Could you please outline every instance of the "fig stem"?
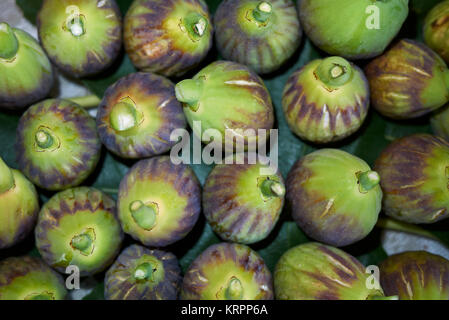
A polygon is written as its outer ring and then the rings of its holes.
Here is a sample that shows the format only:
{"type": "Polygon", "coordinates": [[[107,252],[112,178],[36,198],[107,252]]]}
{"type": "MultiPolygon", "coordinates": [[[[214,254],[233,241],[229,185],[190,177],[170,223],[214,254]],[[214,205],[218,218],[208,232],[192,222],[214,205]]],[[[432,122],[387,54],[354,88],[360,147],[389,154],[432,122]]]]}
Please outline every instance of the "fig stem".
{"type": "Polygon", "coordinates": [[[266,179],[267,180],[263,181],[260,187],[261,191],[265,197],[281,197],[285,195],[285,186],[281,183],[277,181],[266,179]]]}
{"type": "Polygon", "coordinates": [[[194,12],[186,16],[184,20],[184,26],[191,37],[193,41],[197,40],[203,36],[208,26],[208,21],[205,17],[198,13],[194,12]]]}
{"type": "Polygon", "coordinates": [[[179,82],[175,87],[175,93],[178,100],[179,101],[188,105],[191,110],[195,112],[198,109],[197,104],[201,96],[203,89],[203,81],[199,79],[189,79],[179,82]]]}
{"type": "Polygon", "coordinates": [[[74,248],[85,253],[87,253],[91,247],[93,243],[92,239],[91,238],[88,234],[84,233],[83,233],[72,238],[71,245],[74,248]]]}
{"type": "Polygon", "coordinates": [[[2,194],[8,191],[14,187],[15,183],[14,177],[12,171],[6,164],[0,156],[0,194],[2,194]]]}
{"type": "Polygon", "coordinates": [[[236,277],[232,277],[228,284],[228,285],[225,292],[225,298],[228,300],[241,300],[243,297],[244,290],[240,280],[236,277]]]}
{"type": "Polygon", "coordinates": [[[425,237],[433,240],[440,241],[437,237],[430,232],[421,228],[421,227],[389,218],[380,218],[377,223],[376,226],[380,228],[397,231],[403,232],[416,235],[425,237]]]}
{"type": "Polygon", "coordinates": [[[358,173],[357,176],[359,184],[359,188],[361,193],[366,193],[378,185],[379,185],[380,181],[380,177],[378,173],[374,171],[368,170],[370,171],[362,172],[358,173]]]}
{"type": "Polygon", "coordinates": [[[352,76],[353,70],[351,65],[348,61],[343,58],[339,57],[330,57],[323,60],[317,68],[316,67],[315,74],[318,79],[326,85],[332,87],[340,87],[344,85],[350,81],[352,76]]]}
{"type": "Polygon", "coordinates": [[[137,267],[134,272],[134,278],[136,278],[138,280],[148,280],[152,278],[154,272],[154,268],[151,263],[145,262],[144,262],[137,267]]]}
{"type": "Polygon", "coordinates": [[[15,57],[19,49],[19,43],[16,37],[12,28],[6,23],[0,23],[0,58],[7,60],[10,60],[15,57]]]}
{"type": "Polygon", "coordinates": [[[87,96],[83,96],[70,98],[66,99],[86,109],[95,108],[100,104],[101,100],[95,95],[85,95],[87,96]]]}
{"type": "Polygon", "coordinates": [[[82,22],[82,17],[78,15],[68,23],[68,28],[73,36],[75,37],[79,37],[85,34],[86,32],[84,24],[83,20],[82,22]]]}
{"type": "Polygon", "coordinates": [[[53,146],[54,140],[51,134],[46,131],[46,130],[41,129],[37,131],[35,135],[35,140],[38,146],[43,149],[47,149],[53,146]]]}
{"type": "Polygon", "coordinates": [[[272,7],[271,3],[265,1],[261,1],[252,12],[254,19],[260,23],[265,23],[268,21],[272,14],[272,7]]]}
{"type": "Polygon", "coordinates": [[[156,224],[157,216],[157,209],[152,206],[145,205],[141,200],[137,200],[130,203],[130,208],[131,214],[135,222],[142,228],[148,231],[154,228],[156,224]]]}
{"type": "Polygon", "coordinates": [[[113,106],[110,115],[110,124],[113,129],[119,132],[126,131],[136,127],[139,121],[138,116],[137,110],[133,102],[130,102],[126,100],[122,100],[113,106]]]}

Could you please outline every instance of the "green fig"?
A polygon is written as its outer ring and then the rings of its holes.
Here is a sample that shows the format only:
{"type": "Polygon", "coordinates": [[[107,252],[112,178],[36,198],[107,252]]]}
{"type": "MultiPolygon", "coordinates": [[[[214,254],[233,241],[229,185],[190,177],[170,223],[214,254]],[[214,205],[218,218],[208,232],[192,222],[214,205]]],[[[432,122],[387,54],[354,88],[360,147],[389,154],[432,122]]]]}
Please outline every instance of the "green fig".
{"type": "Polygon", "coordinates": [[[449,70],[444,62],[438,55],[425,45],[413,40],[404,39],[398,42],[385,53],[368,64],[365,70],[371,88],[371,101],[374,108],[382,114],[393,119],[406,119],[419,117],[429,113],[441,107],[449,101],[449,70]]]}
{"type": "Polygon", "coordinates": [[[11,109],[20,109],[26,107],[43,99],[49,95],[54,83],[54,79],[53,70],[51,64],[40,45],[34,38],[24,31],[16,28],[11,28],[8,24],[4,22],[0,24],[0,108],[11,109]]]}
{"type": "Polygon", "coordinates": [[[158,250],[151,250],[139,245],[132,245],[124,250],[106,273],[105,284],[105,296],[107,300],[177,300],[182,278],[180,269],[177,258],[171,253],[158,250]]]}
{"type": "Polygon", "coordinates": [[[449,64],[449,52],[448,48],[449,44],[449,1],[443,1],[439,3],[428,13],[424,22],[424,39],[426,44],[437,53],[449,64]]]}
{"type": "Polygon", "coordinates": [[[216,30],[216,39],[219,50],[225,59],[235,61],[248,66],[260,74],[266,74],[276,71],[293,55],[300,45],[302,33],[295,5],[291,0],[224,0],[219,6],[214,18],[214,23],[216,30]]]}
{"type": "Polygon", "coordinates": [[[318,243],[310,242],[292,248],[283,254],[275,267],[274,278],[275,295],[277,300],[371,300],[396,299],[396,297],[386,298],[380,285],[376,278],[367,273],[365,267],[353,256],[337,248],[318,243]]]}
{"type": "Polygon", "coordinates": [[[447,106],[438,110],[432,114],[431,121],[431,126],[434,133],[436,135],[443,138],[447,141],[449,141],[449,105],[447,105],[447,106]]]}
{"type": "Polygon", "coordinates": [[[100,138],[105,146],[113,153],[124,158],[145,158],[165,153],[177,142],[169,140],[171,134],[175,129],[186,128],[186,123],[181,104],[176,99],[174,85],[164,77],[149,73],[134,73],[123,78],[108,88],[103,99],[98,108],[97,117],[97,126],[100,138]]]}
{"type": "Polygon", "coordinates": [[[233,243],[219,243],[209,247],[194,260],[186,272],[183,281],[181,292],[181,298],[184,300],[273,300],[272,276],[265,263],[257,253],[247,246],[233,243]]]}
{"type": "Polygon", "coordinates": [[[121,50],[122,40],[122,20],[120,11],[115,0],[44,0],[37,17],[38,34],[43,47],[52,62],[62,71],[72,76],[79,77],[85,77],[97,74],[105,70],[113,64],[121,50]]]}
{"type": "Polygon", "coordinates": [[[380,55],[400,30],[408,15],[408,0],[334,0],[298,0],[298,8],[300,21],[305,32],[315,45],[330,54],[344,57],[348,59],[367,59],[380,55]]]}
{"type": "Polygon", "coordinates": [[[367,80],[362,71],[355,65],[339,57],[330,57],[322,60],[314,60],[293,74],[288,80],[284,90],[282,103],[285,116],[292,131],[303,139],[316,143],[326,143],[341,140],[352,134],[360,128],[366,118],[369,107],[369,88],[367,80]]]}
{"type": "Polygon", "coordinates": [[[21,116],[17,130],[16,154],[20,170],[34,183],[42,188],[50,190],[60,190],[79,185],[92,173],[100,159],[101,143],[96,130],[95,122],[90,116],[88,112],[78,105],[69,101],[48,99],[32,106],[21,116]]]}
{"type": "Polygon", "coordinates": [[[41,259],[27,256],[21,257],[11,257],[0,261],[0,300],[64,300],[67,295],[67,291],[64,285],[64,281],[61,275],[60,275],[45,264],[41,259]]]}
{"type": "Polygon", "coordinates": [[[88,276],[102,271],[112,263],[119,252],[123,236],[116,214],[116,202],[102,192],[93,188],[79,187],[60,192],[53,196],[42,208],[39,214],[38,222],[35,230],[36,246],[46,263],[59,271],[64,273],[69,264],[78,267],[81,276],[88,276]]]}
{"type": "Polygon", "coordinates": [[[23,240],[31,231],[34,227],[39,211],[39,205],[38,196],[34,185],[25,178],[19,170],[14,170],[8,167],[0,157],[0,206],[1,210],[0,219],[0,249],[8,248],[23,240]]]}
{"type": "Polygon", "coordinates": [[[365,161],[344,151],[333,149],[321,149],[305,156],[296,162],[288,175],[287,182],[287,198],[292,207],[292,215],[297,224],[309,236],[315,240],[338,247],[350,245],[365,238],[372,230],[377,222],[381,207],[382,193],[379,183],[379,175],[369,167],[365,161]]]}
{"type": "Polygon", "coordinates": [[[168,76],[174,76],[178,77],[198,65],[206,56],[212,46],[213,28],[207,6],[203,0],[134,0],[125,17],[124,26],[124,38],[125,48],[132,62],[138,69],[148,72],[153,72],[168,76]]]}
{"type": "Polygon", "coordinates": [[[423,251],[417,251],[413,252],[406,252],[394,255],[389,257],[380,264],[380,280],[382,287],[387,295],[398,295],[400,300],[449,300],[449,261],[440,256],[423,251]]]}
{"type": "Polygon", "coordinates": [[[183,239],[193,228],[198,219],[201,208],[201,186],[193,170],[187,165],[181,164],[177,165],[173,164],[168,156],[160,156],[140,161],[134,165],[121,181],[118,196],[118,209],[120,222],[125,233],[129,234],[135,239],[147,246],[158,247],[163,247],[183,239]]]}
{"type": "Polygon", "coordinates": [[[383,210],[386,214],[399,220],[411,223],[423,223],[428,224],[449,218],[449,192],[448,188],[449,168],[449,142],[437,137],[427,134],[415,134],[394,141],[384,150],[376,161],[375,168],[381,178],[381,186],[384,193],[383,210]]]}

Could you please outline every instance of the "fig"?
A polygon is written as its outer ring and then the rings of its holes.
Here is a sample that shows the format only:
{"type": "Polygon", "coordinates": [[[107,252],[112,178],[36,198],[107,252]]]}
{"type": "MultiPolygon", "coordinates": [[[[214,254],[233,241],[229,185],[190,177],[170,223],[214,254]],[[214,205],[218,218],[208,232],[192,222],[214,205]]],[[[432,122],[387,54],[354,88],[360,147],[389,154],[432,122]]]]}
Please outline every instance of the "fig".
{"type": "Polygon", "coordinates": [[[439,3],[428,13],[424,22],[424,39],[426,44],[433,50],[437,53],[447,62],[449,62],[449,51],[447,48],[449,44],[449,37],[448,33],[449,27],[449,1],[443,1],[439,3]]]}
{"type": "Polygon", "coordinates": [[[447,141],[449,141],[449,105],[442,108],[433,113],[431,119],[431,126],[434,133],[436,135],[443,138],[447,141]]]}
{"type": "Polygon", "coordinates": [[[179,77],[199,64],[206,56],[212,46],[213,28],[207,6],[203,0],[134,0],[125,17],[124,24],[124,38],[125,48],[133,64],[140,70],[158,73],[168,77],[173,76],[179,77]]]}
{"type": "Polygon", "coordinates": [[[275,295],[277,300],[383,300],[396,299],[396,297],[385,297],[378,280],[374,277],[370,278],[370,273],[367,273],[364,266],[353,256],[337,248],[314,242],[309,242],[292,248],[283,254],[275,267],[274,278],[275,295]]]}
{"type": "Polygon", "coordinates": [[[63,277],[49,267],[39,258],[27,256],[21,257],[10,257],[0,261],[0,300],[64,300],[67,295],[63,277]]]}
{"type": "Polygon", "coordinates": [[[254,251],[246,245],[231,243],[219,243],[209,247],[194,260],[186,272],[183,281],[181,291],[181,298],[184,300],[273,300],[272,276],[265,263],[258,253],[254,251]]]}
{"type": "Polygon", "coordinates": [[[52,89],[54,82],[53,70],[50,62],[40,45],[31,35],[20,29],[12,28],[3,21],[0,25],[0,108],[9,109],[22,109],[47,97],[52,89]]]}
{"type": "Polygon", "coordinates": [[[379,213],[381,209],[382,191],[379,184],[379,174],[371,169],[365,161],[344,151],[333,149],[322,149],[307,155],[296,162],[288,175],[287,182],[287,199],[291,204],[293,218],[300,228],[310,237],[317,241],[338,247],[347,246],[363,239],[371,232],[377,222],[379,213]]]}
{"type": "MultiPolygon", "coordinates": [[[[218,164],[212,170],[206,180],[203,193],[203,203],[204,213],[209,223],[213,229],[223,240],[247,244],[255,243],[266,238],[278,221],[284,202],[285,188],[283,178],[279,171],[269,175],[263,171],[268,170],[268,166],[263,164],[260,160],[251,165],[247,156],[243,164],[218,164]]],[[[224,163],[228,163],[226,158],[224,163]]]]}
{"type": "Polygon", "coordinates": [[[150,159],[142,160],[136,163],[123,178],[120,184],[118,198],[118,209],[120,222],[124,232],[128,234],[145,245],[155,247],[163,247],[183,239],[193,228],[198,219],[201,208],[201,186],[193,170],[187,165],[181,164],[177,165],[173,164],[168,156],[158,156],[150,159]]]}
{"type": "Polygon", "coordinates": [[[316,143],[326,143],[341,140],[356,132],[362,125],[367,115],[369,107],[369,91],[368,82],[362,71],[355,65],[340,57],[330,57],[322,60],[314,60],[294,73],[288,80],[283,93],[283,110],[289,126],[294,133],[303,139],[316,143]]]}
{"type": "Polygon", "coordinates": [[[416,118],[429,113],[441,107],[449,101],[449,70],[443,60],[434,52],[423,44],[412,40],[404,39],[395,44],[385,53],[368,64],[365,70],[370,86],[372,104],[375,109],[385,116],[395,119],[403,119],[416,118]]]}
{"type": "Polygon", "coordinates": [[[225,59],[235,61],[248,66],[260,74],[272,73],[281,67],[297,50],[301,42],[302,32],[294,3],[290,0],[272,0],[268,1],[252,0],[224,0],[219,6],[214,18],[214,23],[216,30],[216,40],[219,51],[225,59]]]}
{"type": "Polygon", "coordinates": [[[173,130],[187,127],[181,104],[176,100],[174,85],[164,77],[149,73],[135,73],[122,78],[109,88],[99,106],[97,114],[97,126],[100,138],[108,150],[123,158],[143,158],[157,155],[167,152],[176,142],[170,141],[170,135],[173,130]]]}
{"type": "Polygon", "coordinates": [[[105,296],[107,300],[177,300],[182,277],[177,258],[171,253],[158,250],[150,250],[139,245],[131,245],[122,252],[106,274],[105,283],[105,296]]]}
{"type": "Polygon", "coordinates": [[[60,192],[53,196],[42,208],[39,214],[38,221],[35,231],[36,246],[46,263],[63,274],[69,265],[78,267],[81,276],[88,276],[102,271],[112,263],[119,252],[123,236],[116,214],[116,204],[112,199],[102,192],[93,188],[85,187],[77,187],[60,192]]]}
{"type": "Polygon", "coordinates": [[[16,154],[19,168],[32,182],[42,188],[50,190],[61,190],[79,185],[93,172],[100,158],[101,143],[96,130],[95,122],[90,116],[88,112],[78,105],[70,101],[55,99],[48,99],[32,106],[24,113],[20,119],[17,130],[16,154]]]}
{"type": "Polygon", "coordinates": [[[384,150],[376,161],[375,168],[381,178],[381,186],[384,193],[383,204],[383,211],[388,215],[402,221],[418,224],[428,224],[449,218],[449,192],[448,188],[449,168],[449,144],[444,139],[427,134],[416,134],[395,140],[384,150]]]}
{"type": "Polygon", "coordinates": [[[37,193],[34,185],[25,178],[20,171],[9,168],[0,157],[0,206],[1,210],[0,219],[0,249],[8,248],[23,240],[31,231],[34,227],[39,211],[39,202],[37,193]]]}
{"type": "Polygon", "coordinates": [[[271,97],[261,78],[256,73],[245,66],[234,62],[224,61],[217,61],[204,68],[191,79],[184,80],[178,83],[175,88],[177,99],[183,103],[185,115],[189,124],[193,130],[194,134],[204,142],[214,146],[225,145],[227,150],[235,147],[234,137],[244,139],[246,146],[251,145],[257,141],[259,136],[258,129],[272,130],[274,123],[274,112],[271,97]],[[223,140],[210,142],[207,136],[202,134],[209,129],[218,130],[222,136],[223,140]],[[201,124],[200,128],[194,125],[197,120],[201,124]],[[228,101],[233,96],[232,103],[228,101]]]}
{"type": "Polygon", "coordinates": [[[356,1],[350,0],[298,0],[298,9],[301,24],[306,34],[316,46],[332,55],[337,55],[349,59],[368,59],[380,55],[399,32],[408,15],[408,0],[360,0],[356,1]]]}
{"type": "Polygon", "coordinates": [[[37,25],[40,41],[49,58],[56,67],[69,75],[79,78],[95,75],[105,70],[114,63],[120,52],[122,43],[122,20],[120,11],[115,0],[44,0],[37,17],[37,25]]]}
{"type": "Polygon", "coordinates": [[[397,295],[400,300],[449,300],[449,261],[440,256],[423,251],[417,251],[413,252],[406,252],[394,255],[389,257],[380,264],[380,281],[384,290],[387,295],[397,295]]]}

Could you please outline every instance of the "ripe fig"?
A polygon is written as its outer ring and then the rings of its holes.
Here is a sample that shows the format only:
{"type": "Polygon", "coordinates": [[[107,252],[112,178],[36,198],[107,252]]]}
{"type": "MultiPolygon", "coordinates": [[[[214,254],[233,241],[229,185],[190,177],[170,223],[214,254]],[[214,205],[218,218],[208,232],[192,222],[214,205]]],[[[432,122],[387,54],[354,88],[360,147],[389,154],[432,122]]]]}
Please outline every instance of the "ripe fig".
{"type": "Polygon", "coordinates": [[[223,240],[247,244],[254,243],[266,238],[278,221],[284,202],[285,188],[283,178],[279,171],[273,174],[267,173],[269,167],[259,160],[254,164],[250,164],[247,156],[243,164],[220,164],[215,166],[208,176],[204,186],[203,197],[203,205],[205,216],[213,229],[223,240]]]}
{"type": "Polygon", "coordinates": [[[449,105],[445,107],[440,109],[435,112],[434,113],[431,118],[431,126],[434,133],[436,135],[443,138],[447,141],[449,141],[449,105]]]}
{"type": "Polygon", "coordinates": [[[415,134],[394,141],[384,150],[376,161],[375,168],[381,178],[381,186],[384,193],[383,204],[383,210],[386,214],[399,220],[411,223],[421,223],[430,224],[448,218],[449,214],[448,182],[449,174],[449,143],[442,139],[428,134],[415,134]]]}
{"type": "Polygon", "coordinates": [[[201,186],[193,170],[188,166],[183,164],[177,165],[173,164],[168,156],[160,156],[140,161],[133,166],[120,183],[118,198],[118,209],[120,222],[125,233],[129,234],[135,239],[147,246],[158,247],[163,247],[183,239],[193,228],[198,219],[201,208],[201,186]]]}
{"type": "Polygon", "coordinates": [[[298,7],[300,20],[305,32],[315,45],[330,54],[344,57],[348,59],[366,59],[374,57],[382,53],[401,28],[408,15],[408,0],[360,0],[356,1],[350,0],[299,0],[298,7]]]}
{"type": "Polygon", "coordinates": [[[443,58],[447,62],[449,62],[449,52],[448,48],[449,42],[449,1],[443,1],[439,3],[428,13],[424,22],[424,39],[426,44],[443,58]]]}
{"type": "Polygon", "coordinates": [[[365,71],[370,84],[372,105],[378,111],[385,116],[396,119],[406,119],[419,117],[441,107],[449,101],[449,70],[444,62],[438,55],[425,45],[413,40],[404,39],[400,41],[385,53],[368,64],[365,71]]]}
{"type": "Polygon", "coordinates": [[[195,259],[186,272],[181,289],[181,298],[185,300],[273,300],[272,276],[265,263],[257,253],[247,246],[233,243],[219,243],[209,247],[195,259]]]}
{"type": "Polygon", "coordinates": [[[43,47],[52,62],[62,71],[72,76],[83,77],[95,75],[105,70],[114,62],[121,50],[122,38],[122,20],[119,8],[114,0],[44,0],[37,17],[38,34],[43,47]]]}
{"type": "Polygon", "coordinates": [[[174,85],[164,77],[149,73],[135,73],[122,78],[108,89],[97,111],[97,126],[100,138],[105,146],[112,152],[121,157],[128,158],[144,158],[162,154],[169,150],[176,142],[170,141],[170,135],[173,130],[187,127],[181,104],[176,99],[174,85]]]}
{"type": "Polygon", "coordinates": [[[105,284],[105,298],[108,300],[177,300],[182,277],[177,258],[171,253],[158,250],[150,250],[144,247],[137,245],[132,245],[124,250],[106,273],[105,284]]]}
{"type": "Polygon", "coordinates": [[[217,61],[204,68],[191,79],[181,81],[175,87],[177,99],[184,104],[184,112],[191,127],[198,138],[202,138],[203,142],[213,145],[224,144],[229,150],[235,146],[234,137],[241,138],[250,146],[258,140],[258,129],[272,129],[274,122],[274,112],[270,95],[261,78],[246,66],[237,63],[226,61],[217,61]],[[218,130],[222,136],[223,140],[210,142],[207,136],[202,133],[209,129],[218,130]],[[199,129],[194,123],[198,121],[201,125],[199,129]],[[229,103],[229,98],[233,96],[233,104],[229,103]]]}
{"type": "Polygon", "coordinates": [[[318,243],[310,242],[292,248],[283,254],[275,267],[274,276],[274,283],[276,299],[281,300],[371,300],[396,299],[396,297],[385,297],[382,289],[376,279],[366,272],[365,267],[353,256],[337,248],[318,243]]]}
{"type": "Polygon", "coordinates": [[[0,300],[64,300],[67,295],[67,293],[62,276],[46,265],[41,259],[27,256],[21,257],[10,257],[0,261],[0,300]]]}
{"type": "Polygon", "coordinates": [[[331,57],[321,60],[314,60],[293,74],[288,80],[283,93],[283,110],[289,126],[294,133],[306,140],[317,143],[326,143],[344,139],[359,129],[367,116],[369,105],[369,91],[368,82],[363,73],[357,66],[339,57],[331,57]]]}
{"type": "Polygon", "coordinates": [[[0,219],[0,249],[8,248],[23,240],[31,231],[34,227],[39,211],[39,205],[38,196],[34,185],[30,182],[17,170],[10,169],[0,157],[0,206],[1,210],[0,219]]]}
{"type": "Polygon", "coordinates": [[[11,28],[8,24],[4,22],[0,24],[0,108],[11,109],[21,109],[45,98],[50,92],[54,83],[54,79],[53,70],[51,64],[40,45],[34,38],[24,31],[19,29],[11,28]]]}
{"type": "Polygon", "coordinates": [[[100,158],[101,143],[97,133],[95,123],[86,110],[74,103],[64,100],[48,99],[32,106],[21,116],[17,130],[16,154],[20,170],[34,183],[40,187],[50,190],[60,190],[79,185],[93,172],[100,158]]]}
{"type": "Polygon", "coordinates": [[[297,224],[309,236],[315,240],[339,247],[352,244],[366,237],[372,230],[376,224],[381,207],[382,193],[379,183],[379,175],[369,167],[365,161],[344,151],[333,149],[321,149],[305,156],[296,162],[289,174],[287,180],[287,198],[292,207],[292,215],[297,224]]]}
{"type": "Polygon", "coordinates": [[[125,17],[124,28],[124,40],[126,50],[132,62],[138,69],[148,72],[155,72],[169,77],[174,76],[178,77],[198,65],[206,56],[212,46],[213,28],[206,3],[202,0],[134,0],[125,17]]]}
{"type": "Polygon", "coordinates": [[[72,265],[78,267],[81,276],[88,276],[102,271],[112,263],[119,252],[123,236],[120,224],[116,216],[116,206],[114,201],[101,191],[87,187],[79,187],[60,192],[55,195],[43,206],[39,215],[37,226],[35,230],[36,245],[45,262],[64,274],[67,266],[72,265]]]}
{"type": "Polygon", "coordinates": [[[295,5],[291,0],[272,0],[268,1],[252,0],[224,0],[219,6],[214,18],[214,23],[216,30],[216,39],[218,48],[225,59],[235,61],[247,65],[260,74],[270,73],[278,69],[293,55],[300,45],[302,33],[295,5]]]}

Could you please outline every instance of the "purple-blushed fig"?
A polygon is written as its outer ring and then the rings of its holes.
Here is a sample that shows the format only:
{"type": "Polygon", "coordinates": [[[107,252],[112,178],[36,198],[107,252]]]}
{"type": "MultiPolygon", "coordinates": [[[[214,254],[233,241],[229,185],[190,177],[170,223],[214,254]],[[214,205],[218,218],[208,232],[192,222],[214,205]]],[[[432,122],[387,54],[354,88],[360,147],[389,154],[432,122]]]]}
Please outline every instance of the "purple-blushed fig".
{"type": "Polygon", "coordinates": [[[436,5],[428,13],[424,22],[424,39],[426,44],[437,53],[448,63],[449,61],[449,5],[449,1],[442,1],[436,5]]]}

